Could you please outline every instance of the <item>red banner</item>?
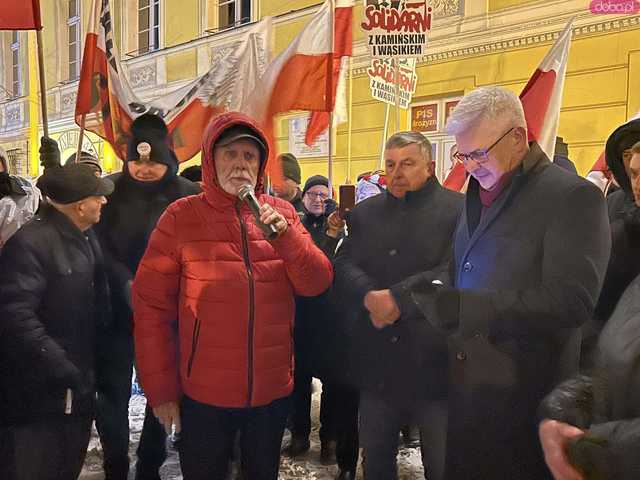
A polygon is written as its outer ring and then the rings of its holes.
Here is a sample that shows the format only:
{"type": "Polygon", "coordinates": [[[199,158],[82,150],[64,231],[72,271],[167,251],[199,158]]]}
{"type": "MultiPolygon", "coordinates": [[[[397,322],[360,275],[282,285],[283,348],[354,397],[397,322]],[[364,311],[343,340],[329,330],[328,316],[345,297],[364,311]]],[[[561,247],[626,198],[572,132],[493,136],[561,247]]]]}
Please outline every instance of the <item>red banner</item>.
{"type": "Polygon", "coordinates": [[[0,30],[42,30],[39,2],[39,0],[2,0],[0,3],[0,30]]]}

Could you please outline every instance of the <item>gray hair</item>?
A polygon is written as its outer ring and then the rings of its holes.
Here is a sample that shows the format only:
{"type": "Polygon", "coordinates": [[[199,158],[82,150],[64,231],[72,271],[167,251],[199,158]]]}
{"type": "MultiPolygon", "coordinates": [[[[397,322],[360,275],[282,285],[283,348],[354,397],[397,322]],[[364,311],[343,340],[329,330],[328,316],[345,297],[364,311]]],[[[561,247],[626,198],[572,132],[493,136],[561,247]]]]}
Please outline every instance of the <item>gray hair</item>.
{"type": "Polygon", "coordinates": [[[463,97],[453,110],[445,127],[447,134],[454,135],[467,131],[473,124],[486,119],[493,120],[502,120],[512,127],[522,127],[526,129],[526,121],[522,104],[520,100],[516,94],[502,87],[493,86],[477,88],[463,97]]]}
{"type": "Polygon", "coordinates": [[[398,132],[390,137],[385,144],[385,150],[397,148],[403,148],[413,144],[418,145],[424,158],[431,162],[432,158],[432,147],[430,142],[422,133],[414,131],[406,131],[402,132],[398,132]]]}

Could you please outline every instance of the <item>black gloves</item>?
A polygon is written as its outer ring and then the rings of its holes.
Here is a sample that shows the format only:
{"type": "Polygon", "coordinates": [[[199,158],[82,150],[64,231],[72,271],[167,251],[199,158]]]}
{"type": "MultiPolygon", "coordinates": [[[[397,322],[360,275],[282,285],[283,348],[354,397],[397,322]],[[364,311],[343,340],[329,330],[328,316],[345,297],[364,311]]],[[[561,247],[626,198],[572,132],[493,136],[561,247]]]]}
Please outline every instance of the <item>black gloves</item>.
{"type": "Polygon", "coordinates": [[[51,138],[45,137],[41,137],[41,145],[39,150],[40,156],[40,163],[45,169],[55,167],[61,167],[61,158],[60,153],[57,142],[51,138]]]}

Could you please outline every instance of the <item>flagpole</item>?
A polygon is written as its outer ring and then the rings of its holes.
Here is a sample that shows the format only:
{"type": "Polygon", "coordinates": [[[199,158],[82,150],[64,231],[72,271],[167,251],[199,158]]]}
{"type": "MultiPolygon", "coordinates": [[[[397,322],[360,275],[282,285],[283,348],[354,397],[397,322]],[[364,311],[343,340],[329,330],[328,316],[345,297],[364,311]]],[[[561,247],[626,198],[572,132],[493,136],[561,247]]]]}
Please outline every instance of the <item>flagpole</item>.
{"type": "Polygon", "coordinates": [[[389,116],[390,110],[390,104],[386,103],[385,116],[383,132],[379,163],[378,169],[381,170],[384,168],[384,155],[385,145],[388,133],[389,116]]]}
{"type": "Polygon", "coordinates": [[[329,116],[329,132],[328,147],[329,151],[328,156],[328,172],[329,194],[330,199],[334,199],[333,190],[333,110],[334,106],[333,91],[333,70],[335,42],[334,40],[335,32],[335,11],[334,0],[330,0],[331,16],[330,41],[330,49],[331,55],[329,63],[329,69],[328,82],[329,86],[328,91],[328,104],[331,105],[329,116]]]}
{"type": "Polygon", "coordinates": [[[37,49],[38,55],[41,100],[43,127],[43,132],[45,137],[49,137],[48,122],[48,118],[46,98],[46,90],[45,77],[44,64],[43,43],[41,30],[36,30],[37,49]]]}
{"type": "Polygon", "coordinates": [[[399,63],[397,58],[394,58],[395,70],[395,94],[396,106],[395,104],[396,110],[396,132],[399,132],[401,130],[400,123],[400,77],[399,79],[400,72],[399,63]]]}
{"type": "Polygon", "coordinates": [[[349,58],[349,95],[348,118],[348,134],[347,141],[348,139],[347,154],[347,176],[346,183],[349,184],[351,183],[351,177],[352,143],[352,119],[353,97],[353,85],[352,62],[352,55],[349,58]]]}

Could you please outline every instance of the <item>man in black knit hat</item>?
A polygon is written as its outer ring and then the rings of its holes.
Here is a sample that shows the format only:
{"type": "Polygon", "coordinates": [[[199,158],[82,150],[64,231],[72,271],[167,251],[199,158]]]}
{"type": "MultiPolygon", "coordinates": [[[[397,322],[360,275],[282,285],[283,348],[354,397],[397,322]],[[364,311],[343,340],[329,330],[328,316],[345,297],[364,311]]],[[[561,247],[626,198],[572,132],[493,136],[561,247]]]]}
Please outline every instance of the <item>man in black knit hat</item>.
{"type": "MultiPolygon", "coordinates": [[[[97,425],[104,451],[104,467],[106,480],[126,480],[129,468],[128,447],[129,438],[128,405],[130,395],[133,359],[132,314],[130,300],[131,284],[151,233],[164,210],[177,199],[200,192],[199,186],[177,175],[178,161],[170,145],[166,125],[160,117],[146,113],[133,121],[127,155],[122,172],[108,177],[115,183],[115,189],[96,229],[104,252],[112,293],[114,320],[107,347],[107,369],[98,381],[97,425]]],[[[136,480],[160,479],[158,471],[166,457],[165,441],[167,434],[148,407],[137,453],[136,480]]]]}
{"type": "Polygon", "coordinates": [[[298,213],[304,213],[304,207],[300,190],[301,178],[301,170],[297,159],[292,153],[283,153],[278,158],[278,162],[281,166],[283,179],[274,183],[273,188],[275,196],[291,203],[298,213]]]}

